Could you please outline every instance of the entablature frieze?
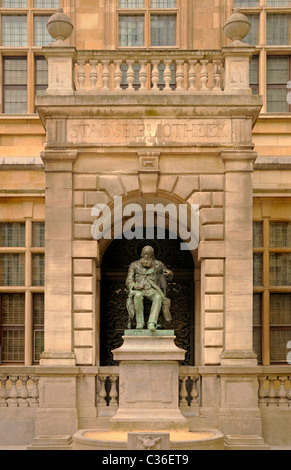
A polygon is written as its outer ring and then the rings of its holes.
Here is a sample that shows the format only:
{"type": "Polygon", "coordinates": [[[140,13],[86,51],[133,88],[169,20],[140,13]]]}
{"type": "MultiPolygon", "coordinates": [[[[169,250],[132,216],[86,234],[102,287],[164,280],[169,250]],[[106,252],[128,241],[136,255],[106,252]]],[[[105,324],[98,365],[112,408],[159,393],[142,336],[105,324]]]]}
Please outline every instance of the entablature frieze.
{"type": "Polygon", "coordinates": [[[89,101],[87,96],[61,97],[44,96],[37,109],[46,128],[47,138],[47,149],[55,146],[75,147],[90,146],[102,147],[111,146],[142,146],[151,147],[194,146],[198,145],[248,147],[252,146],[252,129],[260,110],[260,99],[255,96],[191,96],[185,95],[173,96],[169,94],[161,96],[157,94],[136,97],[119,94],[113,95],[91,96],[89,101]]]}

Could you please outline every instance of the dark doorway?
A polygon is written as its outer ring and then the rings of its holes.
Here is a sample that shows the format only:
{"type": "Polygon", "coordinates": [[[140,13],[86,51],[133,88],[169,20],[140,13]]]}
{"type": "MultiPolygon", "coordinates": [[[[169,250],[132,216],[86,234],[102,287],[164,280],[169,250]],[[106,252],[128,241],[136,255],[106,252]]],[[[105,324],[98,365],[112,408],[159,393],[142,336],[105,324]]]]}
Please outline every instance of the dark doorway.
{"type": "MultiPolygon", "coordinates": [[[[108,247],[103,257],[102,264],[101,299],[100,366],[119,365],[113,360],[112,350],[121,346],[123,335],[128,323],[128,315],[126,307],[126,301],[128,293],[125,283],[130,263],[140,258],[142,248],[146,245],[151,245],[155,251],[155,258],[163,262],[174,274],[173,281],[168,283],[167,295],[171,301],[171,312],[173,320],[167,329],[174,329],[176,337],[175,343],[179,347],[186,350],[184,365],[194,365],[194,273],[194,263],[191,253],[180,249],[180,240],[169,240],[166,235],[166,240],[129,240],[125,239],[115,240],[108,247]]],[[[145,304],[145,317],[149,308],[151,304],[145,304]]]]}

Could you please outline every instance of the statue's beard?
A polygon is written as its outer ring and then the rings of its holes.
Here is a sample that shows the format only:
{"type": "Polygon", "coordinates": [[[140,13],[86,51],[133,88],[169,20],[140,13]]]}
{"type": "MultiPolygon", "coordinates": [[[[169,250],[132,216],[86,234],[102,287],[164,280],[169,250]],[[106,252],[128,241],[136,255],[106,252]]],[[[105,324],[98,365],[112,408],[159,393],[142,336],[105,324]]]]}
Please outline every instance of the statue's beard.
{"type": "Polygon", "coordinates": [[[150,268],[152,266],[153,262],[153,260],[152,259],[148,260],[148,259],[141,258],[141,260],[140,261],[142,266],[145,267],[150,268]]]}

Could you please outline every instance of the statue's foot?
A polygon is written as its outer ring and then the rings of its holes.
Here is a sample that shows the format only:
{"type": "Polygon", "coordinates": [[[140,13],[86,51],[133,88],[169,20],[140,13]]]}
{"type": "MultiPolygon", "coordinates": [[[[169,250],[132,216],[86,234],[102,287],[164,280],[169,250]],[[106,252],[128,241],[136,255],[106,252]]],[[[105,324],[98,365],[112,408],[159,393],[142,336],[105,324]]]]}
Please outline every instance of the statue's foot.
{"type": "Polygon", "coordinates": [[[154,332],[152,331],[156,331],[156,325],[153,323],[148,323],[148,327],[147,325],[148,330],[154,332]]]}
{"type": "Polygon", "coordinates": [[[136,328],[137,329],[142,330],[144,327],[144,325],[140,323],[137,323],[136,328]]]}

